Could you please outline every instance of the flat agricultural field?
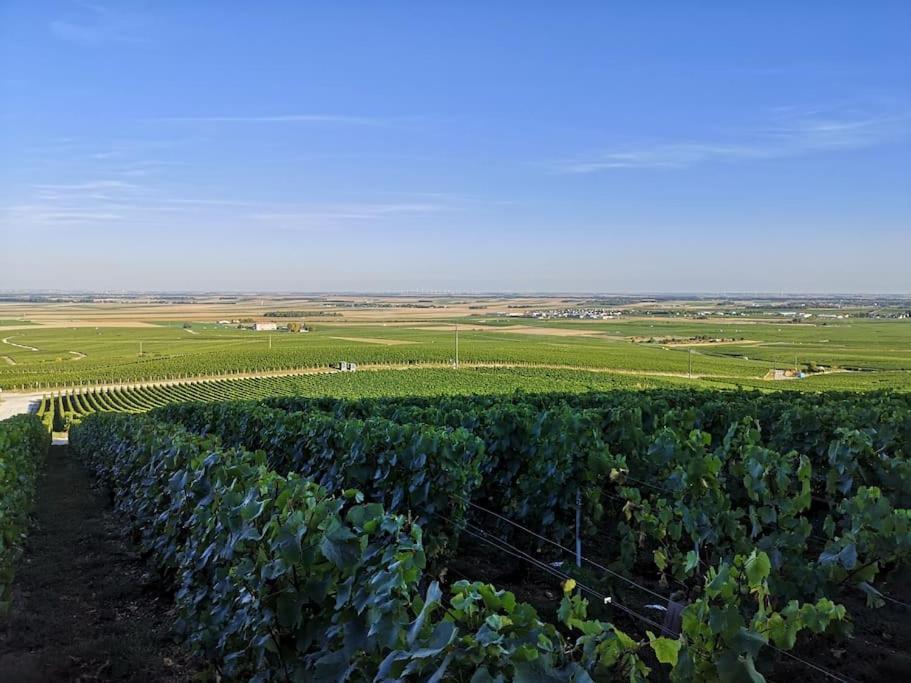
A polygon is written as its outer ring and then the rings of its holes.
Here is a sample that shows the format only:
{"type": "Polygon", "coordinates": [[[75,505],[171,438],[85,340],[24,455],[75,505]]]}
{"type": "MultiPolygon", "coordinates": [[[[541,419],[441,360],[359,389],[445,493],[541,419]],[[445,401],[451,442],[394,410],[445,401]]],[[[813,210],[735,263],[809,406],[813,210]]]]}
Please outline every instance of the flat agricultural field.
{"type": "Polygon", "coordinates": [[[278,372],[318,368],[343,360],[374,366],[453,365],[458,327],[458,358],[463,367],[536,366],[553,370],[588,370],[646,377],[669,377],[775,389],[908,388],[911,384],[911,321],[851,318],[806,323],[756,317],[706,320],[655,316],[638,308],[628,308],[621,318],[598,320],[517,318],[515,310],[536,310],[565,304],[561,298],[529,299],[427,300],[401,298],[365,301],[352,298],[312,299],[248,299],[233,302],[205,301],[194,303],[94,303],[0,304],[0,389],[24,391],[109,383],[278,372]],[[242,329],[236,321],[294,321],[311,328],[307,333],[242,329]],[[799,381],[769,381],[769,370],[793,368],[824,370],[799,381]]]}

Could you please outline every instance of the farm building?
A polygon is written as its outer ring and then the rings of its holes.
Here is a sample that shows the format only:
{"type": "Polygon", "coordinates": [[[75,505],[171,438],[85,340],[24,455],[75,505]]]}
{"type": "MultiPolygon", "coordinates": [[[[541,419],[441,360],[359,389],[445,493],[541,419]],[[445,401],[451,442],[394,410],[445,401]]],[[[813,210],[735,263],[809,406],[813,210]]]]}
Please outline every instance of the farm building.
{"type": "Polygon", "coordinates": [[[781,380],[802,379],[806,376],[804,372],[793,369],[775,369],[766,374],[765,379],[770,380],[781,380]]]}
{"type": "Polygon", "coordinates": [[[259,322],[255,323],[253,329],[256,331],[277,331],[277,324],[269,322],[259,322]]]}

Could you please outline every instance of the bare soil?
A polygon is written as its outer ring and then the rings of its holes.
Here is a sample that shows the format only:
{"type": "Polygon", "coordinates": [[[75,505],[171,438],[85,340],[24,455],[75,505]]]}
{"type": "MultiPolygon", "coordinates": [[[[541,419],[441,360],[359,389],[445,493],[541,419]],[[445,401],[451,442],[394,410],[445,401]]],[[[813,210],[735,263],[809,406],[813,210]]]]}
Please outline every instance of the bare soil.
{"type": "MultiPolygon", "coordinates": [[[[835,601],[847,607],[853,626],[853,633],[849,638],[841,640],[829,637],[801,638],[794,653],[850,681],[883,683],[911,681],[911,590],[911,577],[907,571],[896,569],[889,575],[880,578],[875,584],[890,598],[883,607],[876,609],[866,608],[866,598],[859,590],[848,587],[835,601]]],[[[784,674],[781,680],[826,681],[826,677],[791,659],[783,658],[776,670],[784,674]]]]}
{"type": "Polygon", "coordinates": [[[133,546],[120,535],[121,524],[113,512],[107,495],[92,489],[92,478],[80,465],[69,458],[66,446],[53,446],[47,463],[46,472],[40,485],[26,552],[17,569],[12,606],[8,617],[0,620],[0,679],[5,683],[59,681],[187,681],[196,669],[170,634],[174,620],[171,597],[164,593],[159,582],[133,546]]]}

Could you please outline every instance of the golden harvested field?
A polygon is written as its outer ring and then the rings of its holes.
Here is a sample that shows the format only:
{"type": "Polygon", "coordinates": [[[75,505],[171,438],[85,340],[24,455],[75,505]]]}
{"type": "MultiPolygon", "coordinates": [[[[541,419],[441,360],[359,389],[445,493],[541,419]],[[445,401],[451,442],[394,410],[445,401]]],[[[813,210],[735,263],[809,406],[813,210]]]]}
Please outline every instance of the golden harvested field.
{"type": "Polygon", "coordinates": [[[243,297],[229,302],[196,297],[192,303],[178,302],[170,303],[134,301],[113,303],[107,302],[0,303],[0,319],[21,319],[44,325],[81,326],[99,326],[103,322],[110,326],[122,323],[187,320],[203,322],[245,318],[265,319],[268,312],[302,312],[301,318],[337,322],[383,322],[387,323],[447,319],[476,315],[507,314],[510,310],[548,308],[569,305],[564,298],[507,298],[447,301],[435,299],[432,304],[425,300],[408,297],[333,297],[329,298],[243,297]]]}

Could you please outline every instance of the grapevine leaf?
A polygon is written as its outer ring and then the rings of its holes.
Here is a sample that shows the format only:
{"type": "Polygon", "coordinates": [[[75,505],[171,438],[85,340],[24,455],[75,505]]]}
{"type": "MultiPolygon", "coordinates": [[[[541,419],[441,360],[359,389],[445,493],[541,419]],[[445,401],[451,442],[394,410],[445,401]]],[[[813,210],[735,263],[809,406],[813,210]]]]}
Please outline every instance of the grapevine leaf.
{"type": "Polygon", "coordinates": [[[695,550],[692,550],[687,553],[686,557],[686,561],[684,569],[685,572],[688,573],[694,570],[698,566],[699,560],[698,555],[695,550]]]}
{"type": "Polygon", "coordinates": [[[769,576],[771,565],[768,555],[763,551],[758,552],[754,551],[748,559],[745,568],[748,580],[752,587],[757,587],[769,576]]]}
{"type": "Polygon", "coordinates": [[[680,649],[682,645],[682,641],[665,637],[659,637],[655,638],[653,634],[649,632],[650,640],[650,645],[655,653],[656,657],[660,663],[676,666],[680,649]]]}
{"type": "Polygon", "coordinates": [[[656,549],[653,553],[654,562],[660,571],[664,571],[667,566],[667,557],[665,553],[660,549],[656,549]]]}
{"type": "Polygon", "coordinates": [[[716,668],[718,672],[720,680],[725,683],[765,683],[765,679],[760,673],[756,671],[752,657],[748,656],[739,656],[731,652],[725,652],[720,656],[716,662],[716,668]]]}

